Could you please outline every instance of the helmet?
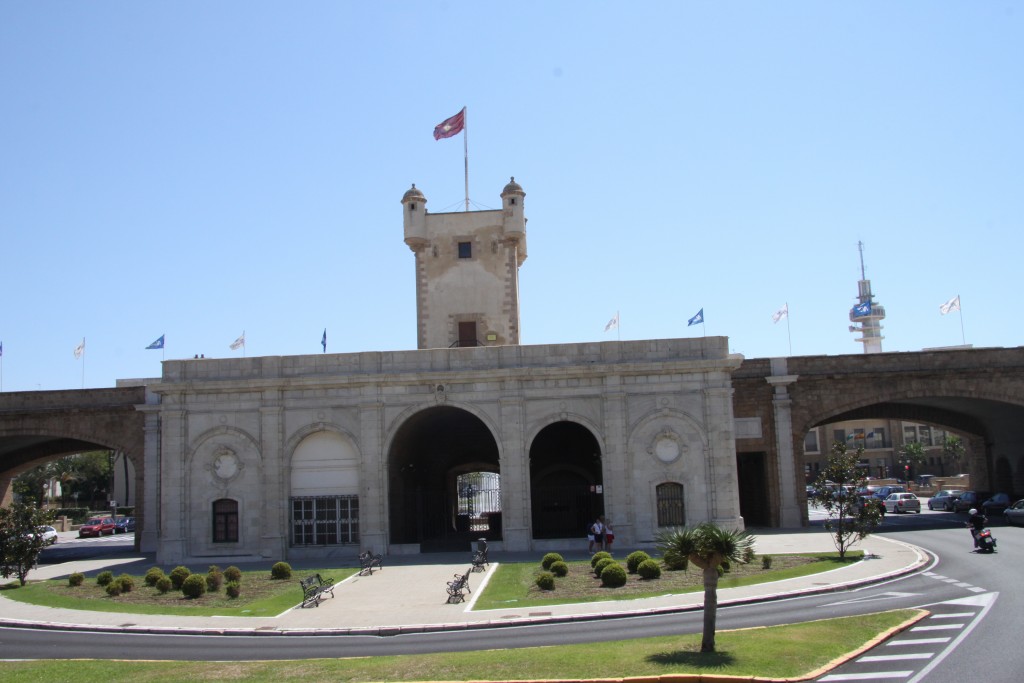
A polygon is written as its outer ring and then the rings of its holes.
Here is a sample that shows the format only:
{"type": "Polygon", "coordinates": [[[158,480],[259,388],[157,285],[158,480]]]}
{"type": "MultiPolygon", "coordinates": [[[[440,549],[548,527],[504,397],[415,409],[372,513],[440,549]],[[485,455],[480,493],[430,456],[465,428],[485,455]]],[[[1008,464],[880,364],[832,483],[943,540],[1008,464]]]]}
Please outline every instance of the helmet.
{"type": "Polygon", "coordinates": [[[969,510],[969,514],[973,516],[973,515],[977,515],[978,512],[977,509],[973,508],[969,510]]]}

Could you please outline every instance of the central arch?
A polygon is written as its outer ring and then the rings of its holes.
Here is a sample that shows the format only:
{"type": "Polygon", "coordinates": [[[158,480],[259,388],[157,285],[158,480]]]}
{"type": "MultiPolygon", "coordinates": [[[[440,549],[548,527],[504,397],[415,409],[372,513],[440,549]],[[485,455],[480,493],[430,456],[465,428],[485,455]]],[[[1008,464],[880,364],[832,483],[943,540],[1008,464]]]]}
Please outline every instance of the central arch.
{"type": "Polygon", "coordinates": [[[500,473],[499,450],[494,436],[482,420],[465,410],[448,406],[437,406],[414,414],[398,430],[389,451],[388,459],[390,544],[419,544],[419,552],[436,552],[468,549],[472,541],[484,535],[492,539],[501,539],[500,473]]]}
{"type": "Polygon", "coordinates": [[[544,427],[537,435],[529,449],[533,539],[576,538],[584,534],[596,517],[604,513],[602,466],[600,447],[596,438],[587,428],[575,422],[559,421],[544,427]]]}

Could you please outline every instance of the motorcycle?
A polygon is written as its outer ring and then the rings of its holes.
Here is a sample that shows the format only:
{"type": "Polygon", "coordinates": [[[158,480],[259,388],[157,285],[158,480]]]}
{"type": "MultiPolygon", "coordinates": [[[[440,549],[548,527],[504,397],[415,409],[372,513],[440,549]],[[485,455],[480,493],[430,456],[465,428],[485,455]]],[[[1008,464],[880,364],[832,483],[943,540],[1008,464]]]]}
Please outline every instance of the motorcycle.
{"type": "Polygon", "coordinates": [[[975,541],[976,548],[982,553],[994,553],[996,548],[996,540],[992,535],[991,530],[986,528],[977,533],[975,541]]]}

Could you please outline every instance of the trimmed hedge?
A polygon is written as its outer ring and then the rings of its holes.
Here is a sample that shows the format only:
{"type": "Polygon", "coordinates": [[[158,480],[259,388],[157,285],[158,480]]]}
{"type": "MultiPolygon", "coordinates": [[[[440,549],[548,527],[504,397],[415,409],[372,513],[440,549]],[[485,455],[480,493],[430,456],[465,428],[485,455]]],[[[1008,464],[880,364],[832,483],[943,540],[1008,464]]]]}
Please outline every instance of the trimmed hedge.
{"type": "Polygon", "coordinates": [[[629,554],[626,559],[626,566],[629,573],[633,574],[637,573],[637,567],[644,561],[650,559],[650,555],[642,550],[638,550],[629,554]]]}
{"type": "Polygon", "coordinates": [[[206,591],[206,582],[204,576],[197,574],[193,574],[186,578],[181,587],[182,592],[188,599],[195,599],[201,597],[206,591]]]}
{"type": "Polygon", "coordinates": [[[271,569],[271,578],[277,580],[291,579],[292,569],[288,563],[282,561],[274,564],[271,569]]]}
{"type": "Polygon", "coordinates": [[[638,565],[636,573],[643,579],[647,580],[658,579],[661,575],[661,569],[659,564],[653,559],[648,559],[643,561],[638,565]]]}
{"type": "Polygon", "coordinates": [[[592,556],[591,560],[591,564],[592,568],[596,568],[598,562],[603,559],[611,559],[612,555],[605,551],[599,551],[592,556]]]}
{"type": "Polygon", "coordinates": [[[542,560],[541,565],[545,570],[549,570],[552,564],[556,562],[564,562],[564,558],[558,553],[553,552],[545,554],[542,560]]]}
{"type": "Polygon", "coordinates": [[[542,572],[537,577],[535,581],[536,585],[542,590],[548,591],[553,590],[555,586],[554,575],[549,572],[542,572]]]}
{"type": "Polygon", "coordinates": [[[602,585],[613,588],[620,587],[626,584],[627,580],[627,574],[625,568],[614,562],[605,566],[600,575],[602,585]]]}
{"type": "Polygon", "coordinates": [[[563,577],[567,576],[569,569],[568,564],[563,561],[557,561],[552,563],[549,569],[556,577],[563,577]]]}
{"type": "Polygon", "coordinates": [[[607,558],[602,558],[598,560],[594,567],[595,576],[601,577],[603,570],[608,566],[613,564],[617,564],[613,558],[609,557],[607,558]]]}
{"type": "Polygon", "coordinates": [[[185,580],[191,575],[191,571],[186,566],[177,566],[171,571],[169,575],[172,585],[175,590],[180,590],[185,580]]]}

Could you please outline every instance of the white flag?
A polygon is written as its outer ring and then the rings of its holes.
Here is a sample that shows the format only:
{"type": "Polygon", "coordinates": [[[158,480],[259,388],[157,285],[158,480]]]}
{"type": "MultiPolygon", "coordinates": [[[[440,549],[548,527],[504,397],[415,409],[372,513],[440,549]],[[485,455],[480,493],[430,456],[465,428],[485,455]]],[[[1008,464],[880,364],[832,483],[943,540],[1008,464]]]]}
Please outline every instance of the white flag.
{"type": "Polygon", "coordinates": [[[940,313],[944,315],[954,311],[960,311],[960,298],[958,294],[957,296],[951,299],[945,303],[940,306],[940,313]]]}
{"type": "Polygon", "coordinates": [[[243,331],[242,335],[237,338],[234,342],[230,344],[230,350],[236,350],[241,347],[245,347],[245,332],[243,331]]]}
{"type": "Polygon", "coordinates": [[[784,306],[773,314],[772,317],[773,322],[776,323],[782,319],[788,317],[788,301],[784,306]]]}
{"type": "Polygon", "coordinates": [[[82,342],[75,347],[73,352],[75,359],[80,359],[84,353],[85,347],[85,338],[83,338],[82,342]]]}
{"type": "Polygon", "coordinates": [[[605,332],[618,328],[619,324],[619,313],[617,312],[613,318],[607,323],[604,329],[605,332]]]}

